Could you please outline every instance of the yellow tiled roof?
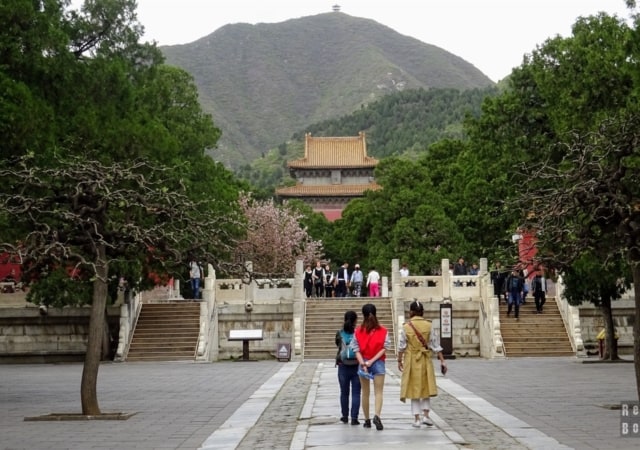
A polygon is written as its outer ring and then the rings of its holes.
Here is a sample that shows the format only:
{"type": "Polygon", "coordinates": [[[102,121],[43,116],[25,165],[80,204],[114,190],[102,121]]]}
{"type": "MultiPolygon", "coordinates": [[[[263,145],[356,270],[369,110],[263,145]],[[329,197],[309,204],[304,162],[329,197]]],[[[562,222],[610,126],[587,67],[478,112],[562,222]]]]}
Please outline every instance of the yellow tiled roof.
{"type": "Polygon", "coordinates": [[[308,197],[317,196],[321,197],[325,196],[329,197],[344,196],[362,196],[365,191],[370,190],[377,190],[382,189],[380,185],[374,182],[369,184],[339,185],[305,185],[299,184],[295,186],[280,188],[276,190],[276,195],[286,197],[308,197]]]}
{"type": "Polygon", "coordinates": [[[360,132],[359,136],[351,137],[313,137],[308,132],[305,137],[305,156],[301,159],[290,161],[287,167],[294,168],[352,168],[375,167],[379,161],[375,158],[367,156],[366,141],[364,132],[360,132]]]}

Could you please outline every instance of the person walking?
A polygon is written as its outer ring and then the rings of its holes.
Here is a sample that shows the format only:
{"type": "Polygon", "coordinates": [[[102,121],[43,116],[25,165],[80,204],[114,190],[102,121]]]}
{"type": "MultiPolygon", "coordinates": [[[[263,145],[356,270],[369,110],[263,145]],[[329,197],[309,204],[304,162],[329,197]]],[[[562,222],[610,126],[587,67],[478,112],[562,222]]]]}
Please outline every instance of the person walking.
{"type": "Polygon", "coordinates": [[[331,270],[329,262],[325,266],[325,278],[324,282],[325,296],[329,298],[335,297],[335,280],[336,276],[331,270]]]}
{"type": "Polygon", "coordinates": [[[199,299],[200,288],[201,276],[201,268],[198,262],[192,257],[189,263],[189,271],[190,281],[192,292],[192,299],[199,299]]]}
{"type": "MultiPolygon", "coordinates": [[[[453,271],[452,275],[455,276],[463,276],[468,274],[467,266],[466,266],[464,258],[460,257],[453,267],[453,271]]],[[[457,287],[459,287],[463,286],[463,284],[461,280],[458,279],[454,281],[453,285],[457,287]]]]}
{"type": "Polygon", "coordinates": [[[364,279],[363,273],[360,269],[359,264],[355,264],[354,270],[351,275],[350,279],[350,283],[349,283],[352,288],[352,295],[355,297],[360,297],[362,293],[362,286],[364,279]]]}
{"type": "Polygon", "coordinates": [[[547,289],[546,282],[546,278],[540,272],[536,272],[536,274],[531,282],[535,305],[537,314],[541,314],[543,311],[543,307],[546,302],[546,293],[547,289]]]}
{"type": "Polygon", "coordinates": [[[375,269],[373,266],[368,274],[366,285],[368,289],[368,297],[380,297],[380,292],[379,285],[380,275],[375,269]]]}
{"type": "Polygon", "coordinates": [[[511,274],[506,278],[506,289],[508,301],[508,307],[507,316],[510,316],[512,309],[515,304],[515,316],[516,320],[519,320],[519,314],[520,304],[522,300],[522,294],[524,287],[524,280],[520,275],[518,269],[514,268],[511,274]]]}
{"type": "Polygon", "coordinates": [[[338,269],[337,274],[336,297],[346,297],[347,293],[347,284],[349,280],[348,268],[349,264],[345,262],[342,266],[338,269]]]}
{"type": "Polygon", "coordinates": [[[349,423],[349,417],[352,425],[360,425],[358,418],[360,407],[361,384],[358,374],[358,362],[350,342],[354,340],[354,336],[357,320],[357,313],[354,311],[347,311],[344,315],[344,326],[336,332],[335,341],[338,351],[336,357],[336,364],[338,367],[338,379],[340,390],[341,423],[349,423]],[[351,396],[351,409],[349,409],[349,402],[351,396]]]}
{"type": "Polygon", "coordinates": [[[324,268],[319,260],[316,262],[316,266],[313,270],[312,277],[314,289],[314,294],[316,298],[320,298],[324,296],[324,288],[325,272],[324,268]]]}
{"type": "Polygon", "coordinates": [[[418,428],[423,424],[433,427],[433,422],[428,415],[431,409],[430,398],[437,395],[436,379],[431,354],[436,353],[441,365],[441,372],[446,374],[447,368],[437,334],[434,331],[431,321],[423,318],[424,306],[416,299],[410,304],[410,320],[404,324],[400,332],[397,357],[398,363],[398,368],[402,373],[400,399],[404,404],[407,398],[411,400],[411,409],[414,416],[413,426],[418,428]]]}
{"type": "Polygon", "coordinates": [[[313,272],[311,268],[311,265],[307,264],[304,273],[303,285],[306,297],[306,298],[310,298],[312,296],[313,290],[313,272]]]}
{"type": "Polygon", "coordinates": [[[373,423],[377,430],[383,430],[383,425],[380,417],[383,403],[383,392],[385,376],[385,368],[386,350],[391,347],[390,339],[387,329],[379,323],[376,314],[376,308],[374,304],[368,303],[362,307],[363,320],[360,326],[356,328],[355,335],[352,345],[360,366],[359,373],[360,377],[362,397],[361,402],[363,411],[365,428],[371,428],[370,409],[370,381],[373,380],[375,404],[373,423]]]}
{"type": "Polygon", "coordinates": [[[399,271],[400,273],[400,277],[405,278],[407,278],[409,275],[409,271],[408,267],[406,263],[403,263],[399,271]]]}
{"type": "Polygon", "coordinates": [[[496,261],[494,267],[490,274],[491,281],[493,285],[494,294],[498,300],[498,304],[500,304],[502,295],[505,297],[505,303],[507,303],[507,300],[504,287],[506,275],[501,265],[500,261],[496,261]]]}

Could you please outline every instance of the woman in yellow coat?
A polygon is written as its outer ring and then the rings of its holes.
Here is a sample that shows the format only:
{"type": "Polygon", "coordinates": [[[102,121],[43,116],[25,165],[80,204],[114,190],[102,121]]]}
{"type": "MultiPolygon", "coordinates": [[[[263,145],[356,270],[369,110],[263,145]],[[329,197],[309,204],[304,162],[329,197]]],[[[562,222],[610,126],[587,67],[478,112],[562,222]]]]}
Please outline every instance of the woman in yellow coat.
{"type": "Polygon", "coordinates": [[[410,398],[412,411],[415,419],[413,426],[420,427],[422,423],[431,427],[433,423],[429,416],[430,406],[430,397],[437,396],[437,390],[432,355],[435,351],[440,361],[442,373],[446,373],[446,366],[438,337],[433,330],[431,321],[423,318],[424,310],[423,305],[415,299],[410,306],[410,320],[403,325],[400,333],[397,356],[399,369],[402,373],[400,399],[403,403],[410,398]],[[422,411],[423,417],[419,418],[422,411]]]}

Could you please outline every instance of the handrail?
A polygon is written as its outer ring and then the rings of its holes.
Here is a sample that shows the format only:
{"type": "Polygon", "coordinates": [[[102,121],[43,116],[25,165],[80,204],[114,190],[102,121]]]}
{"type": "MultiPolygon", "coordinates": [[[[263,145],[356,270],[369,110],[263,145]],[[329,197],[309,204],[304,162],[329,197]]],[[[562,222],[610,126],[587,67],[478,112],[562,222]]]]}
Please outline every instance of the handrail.
{"type": "Polygon", "coordinates": [[[137,293],[134,295],[129,297],[129,301],[125,301],[121,306],[119,336],[118,345],[114,359],[121,362],[126,360],[131,342],[139,316],[142,305],[141,298],[141,293],[137,293]]]}
{"type": "Polygon", "coordinates": [[[563,295],[564,285],[561,275],[554,286],[555,288],[555,294],[554,298],[559,310],[566,329],[567,330],[569,339],[572,346],[572,350],[576,353],[576,356],[586,356],[586,352],[582,338],[580,320],[580,312],[578,308],[569,304],[563,295]]]}

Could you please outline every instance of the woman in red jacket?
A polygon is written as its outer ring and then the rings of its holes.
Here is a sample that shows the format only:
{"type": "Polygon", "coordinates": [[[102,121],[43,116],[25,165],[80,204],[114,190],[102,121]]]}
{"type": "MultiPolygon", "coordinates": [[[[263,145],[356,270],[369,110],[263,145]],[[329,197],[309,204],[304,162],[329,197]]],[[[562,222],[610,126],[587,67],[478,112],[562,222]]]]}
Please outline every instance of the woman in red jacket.
{"type": "Polygon", "coordinates": [[[365,419],[364,428],[371,428],[369,400],[370,392],[370,379],[373,379],[375,403],[375,412],[373,423],[377,430],[382,430],[383,426],[380,418],[383,399],[383,391],[385,375],[385,358],[386,351],[391,345],[387,329],[378,322],[376,315],[376,307],[372,304],[365,304],[362,308],[363,322],[355,331],[355,339],[351,342],[360,366],[359,372],[361,384],[363,414],[365,419]]]}

